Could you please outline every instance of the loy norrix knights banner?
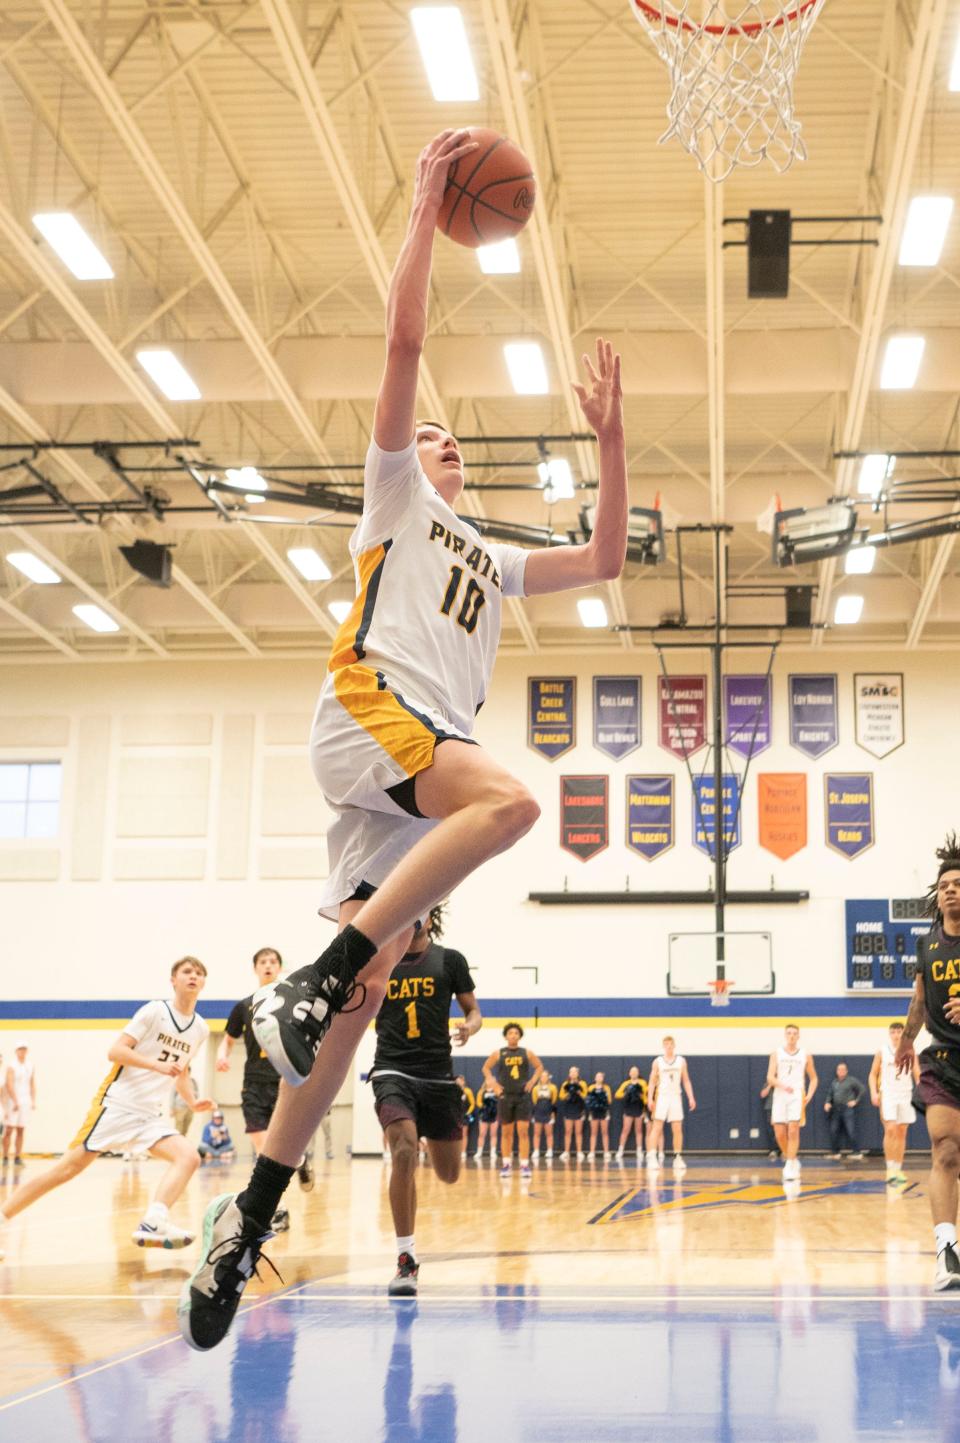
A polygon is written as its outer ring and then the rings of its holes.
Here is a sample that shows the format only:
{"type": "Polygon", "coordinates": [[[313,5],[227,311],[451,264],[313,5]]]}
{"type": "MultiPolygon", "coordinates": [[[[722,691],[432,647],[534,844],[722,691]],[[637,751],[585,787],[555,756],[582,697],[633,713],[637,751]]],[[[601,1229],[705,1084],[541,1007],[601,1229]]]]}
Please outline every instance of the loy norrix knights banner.
{"type": "Polygon", "coordinates": [[[728,675],[723,678],[724,728],[727,748],[748,760],[768,748],[771,743],[771,686],[769,674],[751,675],[728,675]]]}
{"type": "MultiPolygon", "coordinates": [[[[702,774],[693,778],[693,840],[696,847],[715,861],[716,822],[715,781],[712,775],[702,774]]],[[[740,777],[735,774],[724,774],[722,780],[723,791],[722,808],[725,854],[739,846],[741,842],[740,810],[740,777]]]]}
{"type": "Polygon", "coordinates": [[[835,674],[790,674],[789,679],[790,744],[811,758],[817,758],[838,745],[839,736],[837,689],[837,678],[835,674]]]}
{"type": "Polygon", "coordinates": [[[562,776],[560,780],[561,800],[560,812],[561,830],[560,843],[563,848],[583,860],[587,860],[607,847],[609,839],[608,812],[608,777],[604,775],[562,776]]]}
{"type": "Polygon", "coordinates": [[[575,678],[569,677],[529,678],[528,709],[528,745],[551,762],[574,746],[576,735],[575,711],[576,693],[575,678]]]}
{"type": "Polygon", "coordinates": [[[706,744],[707,681],[704,675],[659,677],[658,710],[659,742],[670,753],[681,758],[692,756],[706,744]]]}
{"type": "Polygon", "coordinates": [[[671,848],[675,842],[674,779],[670,774],[659,775],[631,775],[627,779],[626,846],[648,860],[652,860],[671,848]]]}
{"type": "Polygon", "coordinates": [[[880,760],[904,743],[904,678],[902,673],[888,674],[854,674],[855,713],[855,732],[857,744],[880,760]]]}
{"type": "Polygon", "coordinates": [[[875,828],[873,774],[860,774],[826,774],[824,778],[825,796],[825,825],[827,846],[852,860],[874,844],[875,828]]]}
{"type": "Polygon", "coordinates": [[[787,860],[807,845],[807,779],[805,773],[761,773],[758,777],[759,842],[761,846],[782,860],[787,860]]]}
{"type": "Polygon", "coordinates": [[[594,676],[593,681],[593,741],[595,747],[615,760],[621,759],[637,748],[641,741],[641,678],[637,676],[594,676]]]}

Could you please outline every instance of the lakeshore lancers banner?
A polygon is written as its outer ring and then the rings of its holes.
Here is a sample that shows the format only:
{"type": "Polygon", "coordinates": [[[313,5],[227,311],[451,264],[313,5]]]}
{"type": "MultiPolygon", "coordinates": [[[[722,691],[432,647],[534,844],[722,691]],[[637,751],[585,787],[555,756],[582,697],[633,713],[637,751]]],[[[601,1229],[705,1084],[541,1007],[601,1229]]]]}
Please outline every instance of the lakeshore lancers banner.
{"type": "Polygon", "coordinates": [[[826,843],[832,849],[852,860],[874,844],[875,830],[873,774],[826,774],[824,779],[826,843]]]}
{"type": "MultiPolygon", "coordinates": [[[[712,860],[716,860],[716,818],[717,814],[715,781],[712,775],[702,774],[693,778],[693,837],[695,846],[709,856],[712,860]]],[[[724,774],[722,778],[723,795],[722,800],[722,819],[724,856],[741,844],[740,811],[740,777],[735,774],[724,774]]]]}
{"type": "Polygon", "coordinates": [[[705,676],[659,676],[658,710],[659,744],[672,754],[680,758],[692,756],[705,745],[706,734],[707,681],[705,676]]]}
{"type": "Polygon", "coordinates": [[[807,845],[807,779],[805,773],[761,773],[758,777],[759,839],[761,846],[784,861],[807,845]]]}
{"type": "Polygon", "coordinates": [[[748,760],[771,746],[771,690],[770,677],[765,674],[752,675],[728,675],[723,678],[723,697],[726,743],[729,749],[748,760]]]}
{"type": "Polygon", "coordinates": [[[587,860],[606,848],[609,840],[608,813],[608,777],[604,775],[561,776],[560,791],[561,847],[583,860],[587,860]]]}
{"type": "Polygon", "coordinates": [[[837,678],[835,674],[792,674],[789,678],[790,744],[811,758],[816,758],[837,746],[839,738],[837,692],[837,678]]]}
{"type": "Polygon", "coordinates": [[[674,780],[673,775],[635,775],[627,777],[626,846],[650,861],[673,847],[675,839],[674,780]]]}
{"type": "Polygon", "coordinates": [[[595,676],[593,680],[593,741],[595,747],[615,760],[621,759],[637,748],[641,741],[641,678],[636,676],[595,676]]]}
{"type": "Polygon", "coordinates": [[[528,745],[551,762],[573,747],[576,735],[575,712],[576,690],[574,677],[542,678],[529,678],[528,705],[528,745]]]}

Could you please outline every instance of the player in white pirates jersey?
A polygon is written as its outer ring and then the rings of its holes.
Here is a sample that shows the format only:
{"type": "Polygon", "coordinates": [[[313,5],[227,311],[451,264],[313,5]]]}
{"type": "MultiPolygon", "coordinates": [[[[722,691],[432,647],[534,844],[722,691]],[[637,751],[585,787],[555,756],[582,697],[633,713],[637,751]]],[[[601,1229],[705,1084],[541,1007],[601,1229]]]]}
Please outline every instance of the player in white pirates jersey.
{"type": "Polygon", "coordinates": [[[648,1131],[647,1167],[655,1172],[662,1163],[663,1134],[665,1121],[671,1123],[674,1151],[674,1170],[682,1174],[686,1169],[682,1154],[684,1106],[683,1095],[685,1091],[690,1111],[695,1110],[696,1104],[685,1058],[677,1054],[674,1037],[668,1036],[663,1039],[663,1053],[653,1061],[648,1087],[648,1097],[653,1098],[653,1121],[648,1131]]]}
{"type": "Polygon", "coordinates": [[[20,1186],[0,1209],[0,1236],[11,1218],[41,1197],[84,1171],[101,1153],[142,1149],[168,1163],[149,1207],[132,1235],[138,1246],[181,1248],[193,1241],[194,1234],[171,1224],[168,1214],[200,1163],[197,1151],[175,1129],[167,1110],[171,1078],[187,1105],[196,1111],[211,1110],[213,1102],[196,1098],[188,1070],[210,1033],[207,1024],[196,1012],[196,1002],[207,976],[204,965],[190,956],[175,963],[171,975],[173,1001],[150,1001],[140,1008],[107,1052],[113,1066],[95,1095],[84,1122],[70,1146],[51,1169],[20,1186]]]}
{"type": "Polygon", "coordinates": [[[379,1008],[395,964],[406,953],[415,923],[488,859],[511,847],[535,822],[540,811],[529,791],[470,740],[475,712],[485,699],[499,636],[502,599],[592,586],[621,574],[627,546],[627,485],[619,359],[603,340],[574,390],[598,444],[597,509],[589,542],[524,551],[490,541],[454,510],[464,487],[462,453],[440,417],[415,421],[421,356],[426,336],[432,252],[451,163],[476,149],[468,131],[444,131],[419,157],[409,225],[391,278],[386,315],[386,357],[365,469],[363,517],[351,543],[356,575],[356,601],[336,639],[313,725],[311,752],[315,775],[335,819],[328,833],[329,878],[321,895],[322,910],[337,917],[341,932],[316,962],[277,981],[254,997],[253,1027],[261,1046],[286,1083],[247,1189],[212,1202],[204,1227],[206,1256],[180,1297],[181,1332],[193,1348],[208,1349],[225,1337],[275,1210],[310,1137],[339,1090],[361,1037],[379,1008]]]}
{"type": "Polygon", "coordinates": [[[771,1117],[779,1148],[785,1160],[782,1174],[785,1182],[799,1180],[801,1167],[798,1157],[800,1130],[805,1121],[805,1112],[819,1084],[813,1057],[799,1046],[799,1027],[789,1023],[785,1029],[785,1043],[770,1054],[766,1085],[760,1095],[765,1098],[772,1089],[774,1093],[771,1117]]]}
{"type": "Polygon", "coordinates": [[[897,1022],[890,1025],[887,1039],[876,1052],[869,1076],[871,1102],[879,1108],[884,1132],[884,1149],[887,1183],[895,1187],[906,1182],[903,1163],[909,1126],[916,1121],[916,1112],[912,1103],[913,1089],[920,1076],[919,1065],[915,1057],[912,1066],[898,1076],[895,1055],[904,1031],[904,1024],[897,1022]]]}

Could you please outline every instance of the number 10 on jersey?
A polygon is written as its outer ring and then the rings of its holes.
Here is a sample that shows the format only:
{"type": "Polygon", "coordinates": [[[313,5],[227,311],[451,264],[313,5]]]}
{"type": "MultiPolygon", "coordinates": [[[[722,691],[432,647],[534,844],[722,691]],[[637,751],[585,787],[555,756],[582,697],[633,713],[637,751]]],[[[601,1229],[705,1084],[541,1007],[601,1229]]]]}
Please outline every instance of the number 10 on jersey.
{"type": "MultiPolygon", "coordinates": [[[[469,633],[473,633],[476,628],[480,611],[486,600],[484,591],[475,578],[469,577],[459,608],[455,616],[456,621],[469,633]]],[[[453,565],[451,569],[450,578],[440,610],[442,615],[449,616],[453,614],[464,575],[464,567],[453,565]]]]}

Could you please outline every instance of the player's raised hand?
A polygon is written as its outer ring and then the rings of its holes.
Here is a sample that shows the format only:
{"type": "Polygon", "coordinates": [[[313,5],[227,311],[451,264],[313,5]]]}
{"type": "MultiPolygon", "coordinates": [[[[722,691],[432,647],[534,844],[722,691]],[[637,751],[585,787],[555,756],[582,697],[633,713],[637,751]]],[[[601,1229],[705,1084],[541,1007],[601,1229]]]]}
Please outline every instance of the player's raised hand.
{"type": "Polygon", "coordinates": [[[582,358],[586,375],[586,384],[572,383],[585,419],[599,437],[620,432],[623,428],[623,416],[620,354],[614,354],[610,343],[599,337],[596,343],[596,366],[585,353],[582,358]]]}
{"type": "Polygon", "coordinates": [[[438,211],[443,200],[449,176],[450,167],[456,160],[478,148],[478,143],[470,139],[470,131],[465,129],[443,131],[429,142],[420,153],[417,164],[414,195],[414,208],[419,202],[429,204],[438,211]]]}

